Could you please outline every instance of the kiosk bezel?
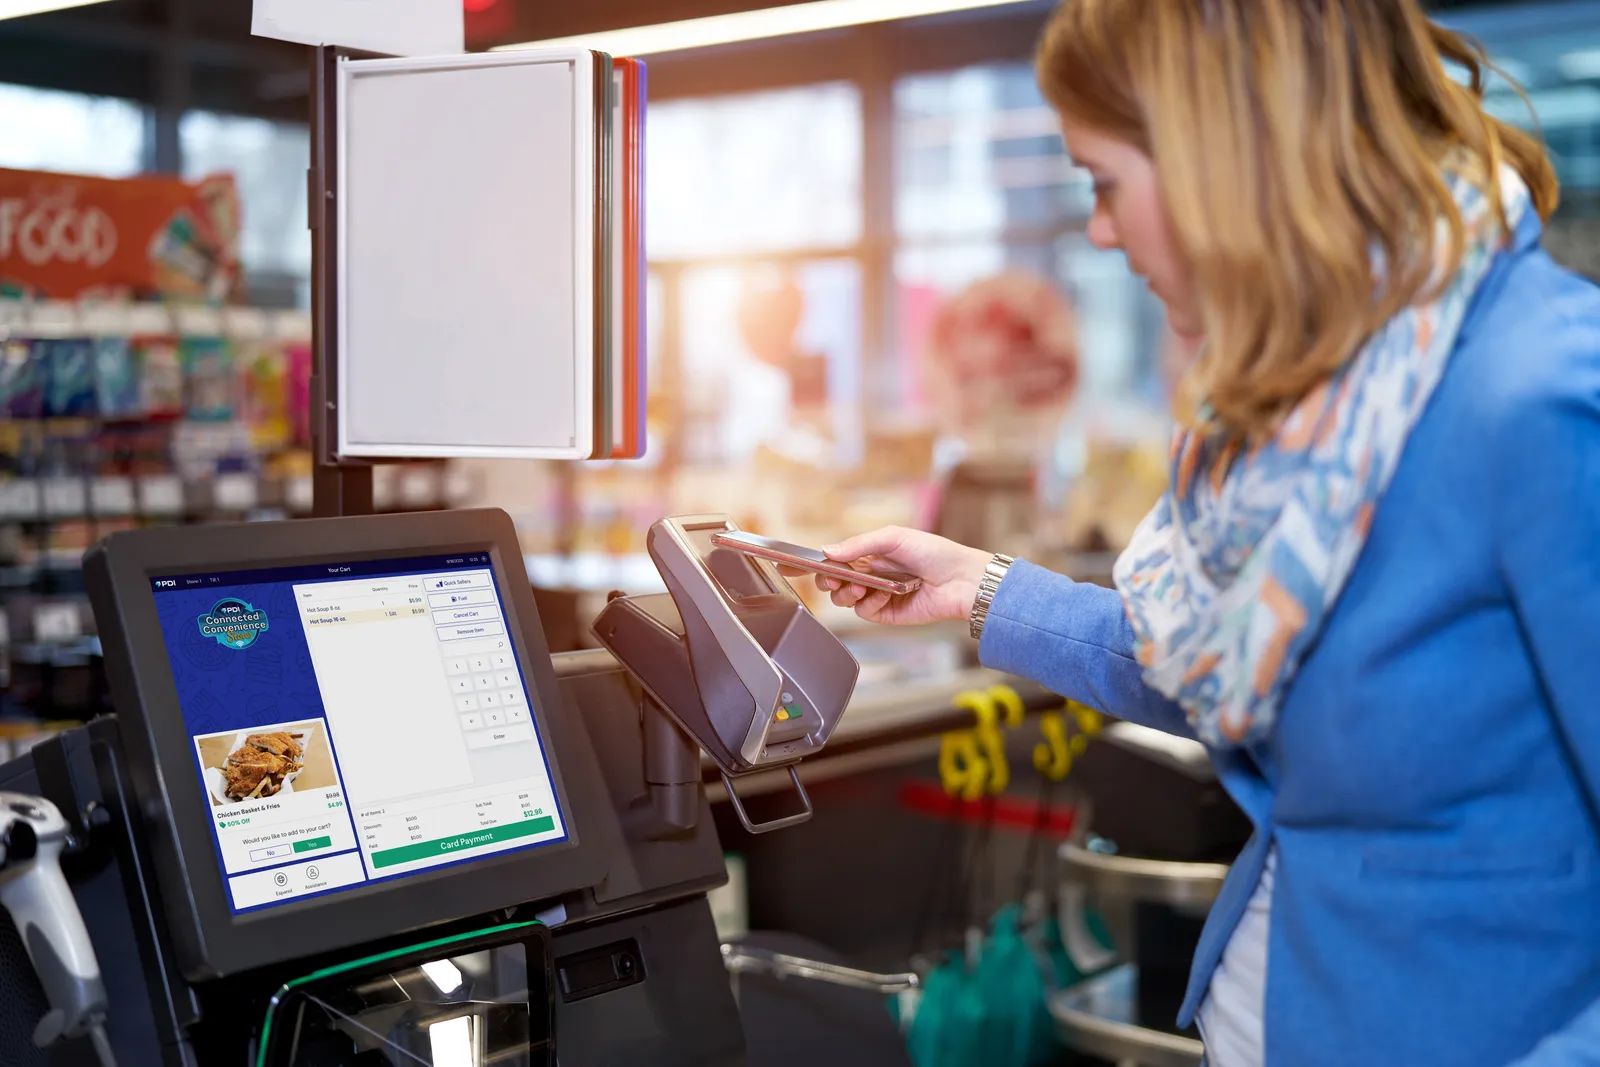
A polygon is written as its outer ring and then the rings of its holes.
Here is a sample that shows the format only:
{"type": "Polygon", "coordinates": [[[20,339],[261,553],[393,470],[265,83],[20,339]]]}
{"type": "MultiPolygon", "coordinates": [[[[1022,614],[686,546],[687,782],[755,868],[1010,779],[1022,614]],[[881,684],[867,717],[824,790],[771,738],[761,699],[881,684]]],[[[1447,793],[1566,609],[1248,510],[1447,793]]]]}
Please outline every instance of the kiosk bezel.
{"type": "Polygon", "coordinates": [[[316,952],[335,950],[454,920],[551,898],[602,882],[607,870],[607,846],[596,837],[608,802],[588,736],[563,703],[511,519],[502,510],[488,509],[133,531],[110,535],[85,556],[85,574],[103,641],[108,680],[127,745],[166,918],[180,970],[191,982],[220,977],[316,952]],[[531,693],[530,709],[545,747],[553,789],[569,832],[565,841],[486,856],[471,863],[423,871],[240,914],[231,911],[224,873],[216,860],[204,786],[195,771],[190,735],[183,719],[150,580],[157,575],[451,554],[487,552],[500,592],[508,630],[531,693]]]}

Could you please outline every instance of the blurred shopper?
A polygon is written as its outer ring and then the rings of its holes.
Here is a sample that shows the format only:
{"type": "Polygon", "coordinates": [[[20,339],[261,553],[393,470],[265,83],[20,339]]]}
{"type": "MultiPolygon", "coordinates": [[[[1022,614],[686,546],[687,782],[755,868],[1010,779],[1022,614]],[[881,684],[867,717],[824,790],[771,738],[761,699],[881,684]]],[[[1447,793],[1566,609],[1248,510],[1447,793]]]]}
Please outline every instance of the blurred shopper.
{"type": "Polygon", "coordinates": [[[1092,241],[1122,251],[1165,303],[1172,327],[1199,346],[1179,399],[1168,491],[1122,552],[1111,591],[921,533],[891,528],[830,548],[834,557],[917,573],[927,584],[904,600],[828,585],[835,602],[887,624],[970,618],[984,661],[1118,716],[1205,742],[1229,790],[1258,828],[1234,866],[1197,951],[1183,1021],[1197,1017],[1212,1067],[1600,1065],[1600,290],[1553,265],[1539,239],[1558,196],[1552,166],[1537,142],[1484,112],[1485,54],[1426,19],[1416,0],[1065,0],[1044,34],[1037,69],[1074,159],[1096,179],[1092,241]]]}

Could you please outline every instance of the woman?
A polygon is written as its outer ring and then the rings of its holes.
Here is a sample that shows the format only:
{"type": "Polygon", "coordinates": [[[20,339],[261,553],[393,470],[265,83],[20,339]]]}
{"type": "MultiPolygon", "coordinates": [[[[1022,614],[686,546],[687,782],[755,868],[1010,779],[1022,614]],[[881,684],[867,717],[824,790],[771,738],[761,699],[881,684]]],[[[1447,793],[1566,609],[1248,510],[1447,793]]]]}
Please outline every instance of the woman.
{"type": "Polygon", "coordinates": [[[1552,168],[1536,142],[1484,113],[1482,53],[1425,19],[1416,0],[1065,0],[1044,34],[1037,70],[1074,160],[1093,174],[1098,199],[1088,232],[1098,247],[1120,249],[1165,303],[1171,324],[1195,344],[1172,454],[1171,486],[1117,563],[1114,592],[914,531],[879,530],[828,549],[834,558],[920,574],[922,590],[901,600],[822,580],[835,602],[887,624],[970,618],[983,661],[1129,720],[1201,739],[1257,833],[1236,861],[1199,944],[1182,1021],[1197,1017],[1212,1067],[1339,1065],[1421,1067],[1600,1064],[1600,290],[1556,267],[1538,245],[1557,194],[1552,168]],[[1447,76],[1446,61],[1471,75],[1465,86],[1447,76]]]}

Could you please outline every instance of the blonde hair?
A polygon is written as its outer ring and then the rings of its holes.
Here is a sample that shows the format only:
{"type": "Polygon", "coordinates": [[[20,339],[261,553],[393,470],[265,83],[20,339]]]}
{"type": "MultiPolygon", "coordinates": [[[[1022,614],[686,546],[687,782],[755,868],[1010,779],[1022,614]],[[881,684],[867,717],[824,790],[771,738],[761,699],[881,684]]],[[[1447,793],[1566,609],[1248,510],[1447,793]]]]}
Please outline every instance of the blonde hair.
{"type": "Polygon", "coordinates": [[[1190,416],[1195,397],[1207,399],[1224,429],[1240,437],[1271,430],[1280,416],[1328,378],[1384,320],[1430,295],[1435,275],[1435,227],[1441,218],[1450,226],[1446,280],[1462,257],[1463,224],[1440,167],[1446,153],[1466,153],[1474,177],[1505,221],[1495,174],[1503,161],[1518,170],[1546,220],[1558,202],[1558,183],[1540,141],[1484,112],[1485,71],[1492,68],[1482,47],[1427,20],[1415,0],[1063,0],[1046,29],[1037,56],[1037,75],[1046,98],[1066,117],[1144,149],[1153,160],[1177,244],[1193,272],[1206,334],[1206,351],[1187,374],[1179,415],[1190,416]],[[1451,80],[1445,61],[1464,69],[1468,85],[1451,80]],[[1373,248],[1388,266],[1381,279],[1374,273],[1373,248]]]}

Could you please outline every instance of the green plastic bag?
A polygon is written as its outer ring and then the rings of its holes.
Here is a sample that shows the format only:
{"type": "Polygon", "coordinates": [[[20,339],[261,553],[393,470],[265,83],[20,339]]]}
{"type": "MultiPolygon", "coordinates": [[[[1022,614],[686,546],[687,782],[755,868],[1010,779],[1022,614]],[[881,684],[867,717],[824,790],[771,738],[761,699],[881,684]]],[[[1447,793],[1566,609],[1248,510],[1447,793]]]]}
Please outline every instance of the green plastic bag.
{"type": "Polygon", "coordinates": [[[995,914],[976,972],[986,1005],[984,1064],[994,1067],[1029,1067],[1049,1061],[1056,1049],[1046,1001],[1047,986],[1041,959],[1024,930],[1020,905],[1010,903],[995,914]]]}
{"type": "Polygon", "coordinates": [[[983,1062],[981,1049],[985,1001],[961,955],[952,953],[926,976],[908,1036],[908,1048],[915,1067],[976,1067],[983,1062]]]}
{"type": "Polygon", "coordinates": [[[1058,1050],[1045,996],[1055,983],[1054,965],[1039,924],[1024,925],[1021,907],[1011,903],[998,911],[971,963],[963,954],[951,953],[926,976],[908,1032],[908,1047],[915,1067],[1035,1067],[1050,1062],[1058,1050]]]}

